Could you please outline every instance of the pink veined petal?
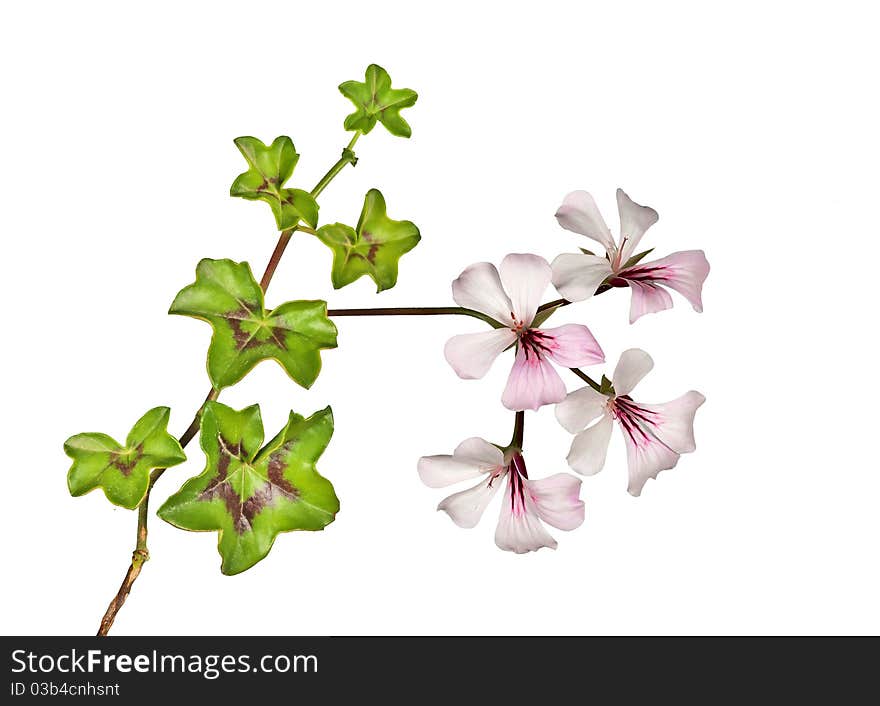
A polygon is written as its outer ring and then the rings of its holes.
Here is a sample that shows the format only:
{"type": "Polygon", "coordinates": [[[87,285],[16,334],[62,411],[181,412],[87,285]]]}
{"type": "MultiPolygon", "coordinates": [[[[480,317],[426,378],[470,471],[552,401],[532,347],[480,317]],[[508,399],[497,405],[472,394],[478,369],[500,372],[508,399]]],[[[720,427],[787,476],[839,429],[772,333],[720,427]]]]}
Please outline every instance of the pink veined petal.
{"type": "Polygon", "coordinates": [[[464,379],[475,379],[482,378],[487,372],[498,355],[516,341],[516,334],[509,329],[503,328],[485,332],[457,335],[447,341],[444,351],[446,359],[458,376],[464,379]]]}
{"type": "Polygon", "coordinates": [[[645,314],[654,313],[668,309],[673,306],[672,299],[668,292],[661,287],[651,282],[643,282],[632,280],[626,280],[632,291],[632,295],[629,322],[633,323],[645,314]]]}
{"type": "Polygon", "coordinates": [[[532,352],[527,354],[525,349],[520,346],[505,389],[502,396],[502,404],[513,411],[536,410],[546,404],[561,402],[566,396],[565,385],[549,360],[532,352]]]}
{"type": "Polygon", "coordinates": [[[619,396],[628,395],[636,386],[652,369],[654,365],[651,355],[640,349],[633,348],[622,352],[612,377],[615,395],[619,396]]]}
{"type": "Polygon", "coordinates": [[[570,467],[579,474],[587,476],[594,475],[603,469],[606,460],[613,424],[611,414],[604,414],[597,423],[580,432],[574,438],[567,459],[570,467]]]}
{"type": "Polygon", "coordinates": [[[423,483],[432,488],[446,487],[481,475],[488,472],[493,472],[504,466],[504,454],[496,447],[481,438],[474,437],[466,440],[460,444],[452,455],[433,455],[420,458],[418,464],[418,472],[423,483]]]}
{"type": "Polygon", "coordinates": [[[669,448],[679,454],[693,452],[696,448],[694,436],[694,420],[697,409],[704,403],[706,398],[699,392],[691,390],[675,400],[661,404],[646,404],[638,403],[638,406],[654,414],[652,433],[669,448]]]}
{"type": "Polygon", "coordinates": [[[569,368],[594,365],[605,361],[604,353],[595,338],[586,326],[575,324],[567,324],[559,327],[540,330],[544,337],[543,344],[549,349],[547,355],[555,362],[561,366],[569,368]]]}
{"type": "Polygon", "coordinates": [[[501,511],[495,535],[496,545],[503,550],[510,551],[520,554],[538,550],[543,547],[556,548],[557,543],[544,527],[539,519],[534,502],[527,493],[523,502],[515,497],[514,483],[512,483],[513,471],[508,476],[508,482],[503,499],[501,511]]]}
{"type": "Polygon", "coordinates": [[[629,281],[638,281],[666,286],[677,291],[689,301],[695,311],[702,312],[703,308],[701,296],[702,288],[710,269],[709,264],[702,249],[676,252],[658,260],[639,264],[620,272],[619,276],[629,281]]]}
{"type": "Polygon", "coordinates": [[[555,215],[560,225],[567,230],[586,236],[602,244],[608,253],[614,253],[616,249],[613,237],[598,208],[592,196],[587,191],[579,190],[568,193],[555,215]]]}
{"type": "Polygon", "coordinates": [[[463,528],[472,528],[476,526],[481,518],[486,508],[494,496],[502,482],[502,478],[490,476],[483,482],[469,489],[451,495],[440,502],[437,509],[445,511],[456,525],[463,528]]]}
{"type": "Polygon", "coordinates": [[[596,391],[590,387],[584,387],[568,394],[565,399],[556,405],[555,412],[557,419],[564,428],[571,433],[576,433],[583,430],[588,424],[606,413],[608,397],[596,391]]]}
{"type": "Polygon", "coordinates": [[[565,253],[556,257],[551,265],[552,273],[552,283],[560,294],[566,299],[573,302],[586,300],[591,297],[599,286],[613,271],[607,258],[579,253],[565,253]]]}
{"type": "Polygon", "coordinates": [[[537,513],[541,520],[558,529],[568,531],[575,529],[583,524],[585,516],[585,506],[579,495],[582,483],[578,478],[566,473],[560,473],[543,479],[523,481],[527,491],[531,494],[537,513]]]}
{"type": "Polygon", "coordinates": [[[528,327],[532,323],[543,295],[550,283],[552,274],[550,266],[544,258],[531,254],[508,254],[502,261],[500,265],[500,276],[502,284],[512,303],[512,311],[517,321],[528,327]]]}
{"type": "Polygon", "coordinates": [[[639,496],[645,484],[649,479],[656,478],[661,471],[673,468],[678,462],[680,455],[665,445],[662,441],[640,428],[633,428],[629,430],[621,424],[627,452],[628,470],[629,479],[628,492],[634,496],[639,496]]]}
{"type": "Polygon", "coordinates": [[[638,244],[647,230],[658,221],[659,215],[654,209],[635,203],[623,190],[618,188],[616,193],[620,220],[620,245],[621,251],[620,262],[624,263],[633,255],[638,244]]]}
{"type": "Polygon", "coordinates": [[[503,289],[497,269],[493,264],[486,262],[480,262],[467,267],[452,284],[452,290],[453,298],[459,306],[471,309],[484,313],[502,323],[513,324],[511,313],[513,306],[509,298],[503,289]]]}

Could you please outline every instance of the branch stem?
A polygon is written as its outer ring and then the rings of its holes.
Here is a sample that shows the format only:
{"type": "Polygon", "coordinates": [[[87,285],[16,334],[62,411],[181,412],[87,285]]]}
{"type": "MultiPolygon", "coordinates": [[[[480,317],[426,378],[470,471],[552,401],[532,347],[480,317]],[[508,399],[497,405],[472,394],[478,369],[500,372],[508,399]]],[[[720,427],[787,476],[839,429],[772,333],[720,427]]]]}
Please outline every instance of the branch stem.
{"type": "Polygon", "coordinates": [[[522,451],[524,440],[524,411],[517,411],[515,417],[515,423],[514,430],[509,447],[517,450],[522,451]]]}
{"type": "Polygon", "coordinates": [[[601,388],[601,385],[579,369],[575,368],[570,368],[571,372],[572,372],[582,380],[588,383],[595,391],[600,392],[601,388]]]}
{"type": "MultiPolygon", "coordinates": [[[[149,555],[147,546],[149,507],[150,494],[156,482],[167,469],[160,468],[153,470],[150,476],[147,492],[138,507],[138,519],[136,541],[130,564],[120,587],[108,606],[100,624],[97,636],[107,636],[119,611],[125,602],[149,555]]],[[[264,294],[272,280],[279,263],[295,231],[299,230],[314,233],[314,229],[298,224],[292,228],[282,231],[260,281],[260,286],[264,294]]],[[[347,164],[356,165],[357,158],[352,150],[361,133],[356,132],[340,158],[320,180],[310,192],[313,198],[317,197],[347,164]]],[[[199,408],[189,426],[179,438],[180,447],[186,447],[199,431],[203,412],[208,402],[219,398],[220,390],[212,388],[199,408]]]]}
{"type": "Polygon", "coordinates": [[[489,324],[494,328],[503,328],[505,325],[481,312],[461,307],[384,307],[382,308],[329,309],[326,314],[330,317],[363,316],[418,316],[441,315],[464,315],[479,319],[489,324]]]}

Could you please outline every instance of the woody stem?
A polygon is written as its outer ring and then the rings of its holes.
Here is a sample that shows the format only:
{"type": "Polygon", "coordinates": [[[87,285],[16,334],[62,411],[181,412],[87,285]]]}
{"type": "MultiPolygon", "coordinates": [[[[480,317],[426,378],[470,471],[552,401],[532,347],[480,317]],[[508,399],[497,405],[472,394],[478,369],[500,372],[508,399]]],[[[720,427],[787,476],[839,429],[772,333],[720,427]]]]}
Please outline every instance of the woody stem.
{"type": "MultiPolygon", "coordinates": [[[[111,628],[119,611],[125,602],[149,555],[147,547],[149,498],[154,485],[166,469],[161,468],[153,470],[150,476],[147,492],[138,507],[138,516],[136,544],[131,561],[121,585],[109,605],[101,621],[97,636],[106,636],[111,628]]],[[[304,230],[314,233],[313,229],[298,224],[289,229],[282,231],[260,281],[260,286],[264,294],[272,280],[279,263],[295,231],[304,230]]],[[[356,165],[357,158],[352,150],[361,133],[356,131],[354,136],[344,149],[340,158],[317,183],[310,193],[316,199],[330,182],[349,164],[356,165]]],[[[207,403],[218,398],[220,390],[212,388],[197,411],[191,423],[179,439],[180,447],[186,447],[199,431],[202,413],[207,403]]]]}

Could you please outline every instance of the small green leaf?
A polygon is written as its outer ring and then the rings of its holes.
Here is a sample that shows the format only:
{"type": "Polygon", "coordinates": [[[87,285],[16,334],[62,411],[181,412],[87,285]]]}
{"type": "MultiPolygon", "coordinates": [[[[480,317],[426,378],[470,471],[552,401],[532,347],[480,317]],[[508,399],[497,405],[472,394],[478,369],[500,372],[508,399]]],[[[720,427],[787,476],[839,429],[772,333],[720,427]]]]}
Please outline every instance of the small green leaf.
{"type": "Polygon", "coordinates": [[[390,75],[381,67],[372,63],[365,71],[365,82],[347,81],[339,85],[340,92],[354,103],[356,111],[345,118],[344,128],[349,131],[359,131],[365,135],[372,130],[378,119],[394,136],[411,137],[411,127],[400,115],[400,111],[415,104],[418,97],[417,93],[410,89],[392,89],[390,75]]]}
{"type": "Polygon", "coordinates": [[[71,496],[79,497],[101,486],[109,502],[130,509],[137,507],[147,492],[150,472],[156,468],[166,468],[182,463],[186,457],[177,439],[167,432],[170,409],[166,407],[157,407],[150,410],[137,421],[129,433],[124,446],[104,433],[83,433],[72,436],[64,444],[64,451],[74,461],[68,473],[68,485],[71,496]]]}
{"type": "Polygon", "coordinates": [[[654,248],[652,248],[632,256],[627,261],[621,269],[626,269],[632,267],[653,251],[654,248]]]}
{"type": "Polygon", "coordinates": [[[366,273],[373,279],[379,292],[395,286],[398,276],[398,262],[402,255],[413,249],[421,239],[418,228],[411,221],[396,221],[387,217],[385,199],[377,189],[371,189],[366,195],[363,208],[356,229],[340,223],[322,226],[317,233],[318,238],[333,251],[333,263],[331,277],[334,288],[338,289],[352,283],[366,273]]]}
{"type": "Polygon", "coordinates": [[[613,382],[604,375],[603,375],[600,382],[600,393],[609,396],[614,394],[613,382]]]}
{"type": "Polygon", "coordinates": [[[291,138],[279,135],[268,148],[260,139],[252,137],[240,137],[233,140],[249,165],[249,169],[237,177],[230,188],[230,195],[251,200],[262,200],[269,203],[275,217],[278,229],[285,230],[294,227],[301,219],[314,228],[318,224],[318,204],[310,193],[300,189],[284,188],[284,184],[291,176],[299,158],[291,138]]]}
{"type": "Polygon", "coordinates": [[[219,531],[218,549],[222,557],[221,571],[228,575],[241,573],[266,557],[279,533],[295,530],[320,530],[334,520],[339,508],[339,502],[331,483],[317,472],[315,464],[328,444],[333,432],[333,416],[329,407],[305,419],[292,411],[285,428],[260,450],[264,436],[259,406],[254,405],[239,412],[217,402],[209,402],[205,407],[201,427],[200,444],[207,458],[205,471],[189,480],[163,504],[157,513],[161,518],[182,529],[196,531],[219,531]]]}
{"type": "Polygon", "coordinates": [[[588,249],[580,247],[579,249],[583,254],[595,256],[594,252],[588,249]]]}
{"type": "Polygon", "coordinates": [[[204,259],[197,265],[195,282],[179,291],[168,313],[192,316],[207,321],[214,329],[208,353],[208,373],[214,387],[218,389],[237,383],[259,362],[266,359],[275,359],[297,383],[307,388],[313,384],[321,369],[320,349],[336,348],[336,327],[327,317],[327,303],[319,300],[287,302],[271,311],[266,312],[262,291],[246,262],[237,263],[227,259],[219,260],[204,259]]]}

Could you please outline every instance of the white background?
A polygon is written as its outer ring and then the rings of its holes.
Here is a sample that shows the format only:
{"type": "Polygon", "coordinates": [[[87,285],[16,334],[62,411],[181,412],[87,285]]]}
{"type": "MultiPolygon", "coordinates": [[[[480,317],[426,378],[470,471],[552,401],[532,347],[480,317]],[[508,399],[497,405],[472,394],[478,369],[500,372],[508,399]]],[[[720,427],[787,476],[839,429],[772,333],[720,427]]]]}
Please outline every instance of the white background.
{"type": "MultiPolygon", "coordinates": [[[[403,261],[398,287],[379,296],[366,278],[339,292],[329,286],[330,251],[308,235],[296,236],[266,299],[325,298],[334,306],[451,305],[449,282],[468,264],[528,250],[550,258],[588,242],[559,228],[552,217],[563,195],[576,187],[592,191],[614,230],[616,186],[662,215],[643,242],[660,254],[703,247],[712,265],[700,316],[675,294],[675,309],[627,324],[629,293],[617,291],[560,313],[553,321],[588,323],[613,364],[623,349],[639,345],[657,362],[636,397],[659,403],[696,388],[709,398],[696,417],[697,450],[635,497],[627,496],[624,448],[616,431],[605,471],[583,483],[588,521],[571,534],[553,530],[560,548],[522,557],[502,552],[492,543],[498,499],[476,530],[460,530],[434,508],[445,493],[421,486],[414,469],[419,455],[446,452],[472,434],[506,443],[514,418],[499,401],[511,359],[498,362],[484,381],[459,381],[443,359],[442,344],[453,333],[481,330],[480,322],[459,318],[338,320],[340,349],[324,353],[324,371],[311,391],[298,388],[275,363],[265,363],[220,398],[234,407],[261,402],[268,438],[284,423],[289,408],[305,413],[333,404],[337,432],[318,468],[335,483],[343,511],[325,532],[282,535],[266,560],[240,577],[221,576],[215,535],[182,533],[154,517],[149,530],[152,556],[116,624],[115,634],[868,633],[880,632],[876,353],[878,137],[876,18],[869,3],[442,3],[372,3],[21,3],[5,5],[0,20],[0,58],[3,66],[2,271],[3,302],[2,631],[11,634],[91,634],[123,575],[134,541],[135,513],[112,507],[99,491],[78,500],[67,495],[62,441],[78,431],[101,430],[120,438],[149,406],[172,406],[172,431],[182,432],[208,388],[203,361],[211,330],[203,322],[164,313],[202,256],[247,260],[261,272],[276,239],[268,206],[229,198],[228,185],[245,166],[231,138],[290,134],[302,156],[293,182],[309,189],[349,140],[341,125],[351,107],[335,87],[376,61],[421,98],[405,115],[415,130],[411,141],[392,137],[380,125],[356,146],[361,162],[338,177],[321,200],[322,222],[356,222],[364,192],[375,185],[387,195],[390,216],[416,221],[424,239],[403,261]]],[[[564,471],[569,438],[547,408],[526,418],[527,461],[533,478],[564,471]]],[[[202,468],[202,453],[192,444],[189,462],[162,477],[153,506],[202,468]]]]}

